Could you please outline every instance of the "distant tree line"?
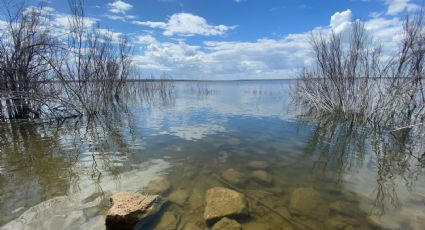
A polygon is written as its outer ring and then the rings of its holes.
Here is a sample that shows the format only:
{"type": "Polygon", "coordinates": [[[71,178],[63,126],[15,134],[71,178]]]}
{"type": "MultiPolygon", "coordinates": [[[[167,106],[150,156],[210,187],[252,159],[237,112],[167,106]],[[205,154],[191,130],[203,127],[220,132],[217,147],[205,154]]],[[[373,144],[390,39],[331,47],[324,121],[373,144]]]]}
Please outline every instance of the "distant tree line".
{"type": "Polygon", "coordinates": [[[37,6],[28,7],[23,1],[10,1],[2,0],[2,6],[0,44],[0,119],[31,118],[39,118],[45,115],[56,118],[63,118],[82,115],[93,116],[103,109],[108,100],[118,96],[126,80],[132,73],[133,68],[132,55],[132,48],[127,38],[122,37],[118,38],[110,31],[88,22],[84,10],[84,0],[68,0],[70,12],[68,19],[68,27],[59,29],[54,25],[53,20],[46,7],[44,1],[37,6]]]}
{"type": "Polygon", "coordinates": [[[381,46],[365,28],[364,23],[359,20],[354,21],[348,32],[342,33],[337,33],[333,31],[327,35],[320,33],[312,33],[310,41],[314,56],[314,64],[310,67],[303,70],[299,80],[294,88],[293,95],[296,101],[306,110],[307,114],[318,116],[337,116],[348,120],[366,122],[376,127],[385,128],[390,130],[408,128],[423,124],[425,116],[424,72],[425,44],[424,11],[421,10],[413,15],[407,15],[403,25],[403,31],[398,51],[391,54],[391,50],[384,50],[381,46]]]}

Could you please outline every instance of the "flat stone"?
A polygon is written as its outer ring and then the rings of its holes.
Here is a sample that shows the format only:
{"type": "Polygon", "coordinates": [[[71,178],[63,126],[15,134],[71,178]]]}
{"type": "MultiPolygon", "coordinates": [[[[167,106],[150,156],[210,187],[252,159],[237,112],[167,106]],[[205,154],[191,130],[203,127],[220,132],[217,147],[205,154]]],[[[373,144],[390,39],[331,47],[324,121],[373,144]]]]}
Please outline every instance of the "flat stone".
{"type": "Polygon", "coordinates": [[[212,224],[216,222],[220,219],[224,217],[228,217],[233,219],[237,219],[242,218],[249,216],[249,210],[248,203],[244,195],[240,193],[233,190],[221,187],[215,187],[210,189],[206,193],[206,205],[204,213],[204,218],[207,224],[212,224]]]}
{"type": "Polygon", "coordinates": [[[164,194],[168,192],[170,190],[171,186],[169,180],[164,177],[160,177],[150,182],[147,188],[147,193],[150,194],[164,194]]]}
{"type": "Polygon", "coordinates": [[[147,221],[159,211],[163,202],[158,202],[161,198],[157,195],[143,195],[135,193],[125,192],[121,192],[113,195],[110,199],[112,206],[107,213],[105,221],[106,227],[109,230],[121,229],[125,230],[127,229],[131,229],[137,224],[142,224],[141,222],[147,221]]]}
{"type": "Polygon", "coordinates": [[[233,184],[240,185],[245,183],[246,181],[243,174],[240,172],[232,168],[226,170],[222,173],[222,177],[227,181],[233,184]]]}
{"type": "Polygon", "coordinates": [[[177,223],[178,223],[177,219],[173,213],[171,212],[165,212],[161,217],[158,223],[155,228],[155,229],[160,230],[173,230],[177,229],[177,223]]]}
{"type": "Polygon", "coordinates": [[[212,230],[242,230],[242,226],[236,221],[228,218],[226,217],[223,218],[215,224],[214,225],[212,228],[212,230]]]}
{"type": "Polygon", "coordinates": [[[169,199],[170,202],[177,204],[182,206],[187,200],[189,196],[188,192],[186,190],[182,189],[178,189],[170,194],[169,199]]]}
{"type": "Polygon", "coordinates": [[[271,186],[273,184],[273,180],[272,176],[268,173],[262,170],[255,170],[252,174],[252,179],[258,183],[262,185],[269,186],[271,186]]]}
{"type": "Polygon", "coordinates": [[[252,169],[264,170],[268,168],[269,167],[269,163],[265,162],[267,161],[262,161],[256,160],[255,161],[251,161],[248,163],[248,167],[252,169]]]}
{"type": "Polygon", "coordinates": [[[329,211],[329,209],[325,201],[321,197],[320,193],[312,188],[301,187],[293,191],[290,198],[290,209],[295,213],[307,216],[320,221],[327,219],[329,211]]]}

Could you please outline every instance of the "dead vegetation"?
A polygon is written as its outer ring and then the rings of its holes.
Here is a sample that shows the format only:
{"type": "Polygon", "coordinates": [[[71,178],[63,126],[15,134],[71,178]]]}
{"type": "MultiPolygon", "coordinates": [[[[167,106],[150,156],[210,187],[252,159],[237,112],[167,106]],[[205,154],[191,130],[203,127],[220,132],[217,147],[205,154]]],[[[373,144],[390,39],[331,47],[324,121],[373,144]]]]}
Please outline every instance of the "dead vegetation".
{"type": "Polygon", "coordinates": [[[59,34],[54,27],[48,11],[42,3],[36,7],[27,7],[24,2],[3,1],[4,14],[1,19],[7,22],[5,27],[1,29],[0,48],[0,118],[6,119],[27,118],[38,118],[44,116],[63,118],[85,115],[91,117],[104,110],[109,101],[119,96],[124,83],[134,71],[132,60],[132,47],[127,39],[123,37],[117,37],[110,31],[88,22],[84,12],[84,0],[69,0],[70,15],[68,19],[69,26],[59,34]]]}
{"type": "Polygon", "coordinates": [[[400,49],[395,55],[389,55],[390,51],[384,50],[365,29],[363,22],[355,21],[348,33],[338,33],[333,32],[327,36],[315,33],[311,35],[311,43],[315,56],[313,68],[305,68],[302,73],[298,82],[294,88],[293,99],[309,114],[315,116],[338,116],[347,120],[364,122],[370,124],[374,127],[390,129],[408,128],[423,123],[425,112],[424,108],[425,102],[423,82],[424,73],[425,37],[423,10],[415,15],[406,17],[403,27],[403,37],[400,42],[400,49]]]}

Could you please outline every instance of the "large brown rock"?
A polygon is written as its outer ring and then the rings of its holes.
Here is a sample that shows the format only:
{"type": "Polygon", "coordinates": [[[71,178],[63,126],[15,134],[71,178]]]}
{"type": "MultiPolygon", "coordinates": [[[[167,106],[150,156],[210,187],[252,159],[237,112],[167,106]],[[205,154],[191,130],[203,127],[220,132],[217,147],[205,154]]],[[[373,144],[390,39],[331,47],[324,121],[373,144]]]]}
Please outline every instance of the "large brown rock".
{"type": "Polygon", "coordinates": [[[228,217],[233,219],[237,219],[242,218],[249,216],[249,210],[248,203],[244,195],[240,193],[233,190],[221,187],[215,187],[208,190],[206,194],[206,205],[204,213],[204,218],[207,224],[212,224],[224,217],[228,217]]]}
{"type": "Polygon", "coordinates": [[[158,195],[143,195],[135,193],[125,192],[121,192],[113,195],[110,199],[112,206],[107,213],[105,222],[107,230],[116,230],[118,229],[123,230],[132,229],[137,224],[144,224],[140,222],[147,221],[157,213],[160,209],[163,203],[158,195]]]}
{"type": "Polygon", "coordinates": [[[319,220],[319,221],[323,221],[328,218],[329,208],[325,201],[321,197],[320,193],[312,188],[308,188],[302,187],[303,188],[298,188],[292,192],[290,199],[290,208],[292,212],[319,220]]]}

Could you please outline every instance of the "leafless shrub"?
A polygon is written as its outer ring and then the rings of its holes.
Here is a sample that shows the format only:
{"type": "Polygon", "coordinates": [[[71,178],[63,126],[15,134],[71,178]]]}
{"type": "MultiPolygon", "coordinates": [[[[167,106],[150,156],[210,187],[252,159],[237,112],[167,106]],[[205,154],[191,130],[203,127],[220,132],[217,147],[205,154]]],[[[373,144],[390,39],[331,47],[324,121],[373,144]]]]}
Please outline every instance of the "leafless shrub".
{"type": "Polygon", "coordinates": [[[132,49],[126,38],[114,38],[112,31],[102,30],[97,26],[93,26],[88,23],[84,13],[83,0],[70,0],[69,4],[72,16],[69,19],[69,27],[70,32],[67,40],[66,49],[61,49],[56,55],[55,62],[51,64],[55,72],[55,76],[65,88],[65,98],[69,103],[63,109],[72,109],[75,114],[92,116],[102,111],[106,103],[114,97],[118,95],[125,81],[131,73],[132,67],[132,49]]]}
{"type": "Polygon", "coordinates": [[[48,84],[39,84],[49,79],[50,68],[48,67],[51,59],[51,49],[55,44],[55,40],[50,36],[49,17],[44,12],[44,7],[41,3],[38,7],[26,8],[24,3],[17,4],[13,5],[3,0],[3,8],[4,12],[2,20],[6,22],[6,27],[1,29],[0,42],[0,118],[36,118],[40,116],[42,109],[46,102],[53,92],[48,84]]]}
{"type": "Polygon", "coordinates": [[[311,42],[315,55],[316,66],[312,69],[305,69],[302,74],[301,78],[296,87],[296,96],[299,101],[317,111],[325,113],[331,113],[347,115],[363,114],[370,109],[370,81],[375,78],[380,77],[379,64],[380,48],[371,46],[371,40],[367,35],[362,22],[356,21],[352,27],[349,39],[349,45],[345,46],[342,35],[334,32],[327,39],[321,34],[312,34],[311,38],[311,42]]]}
{"type": "Polygon", "coordinates": [[[388,60],[383,58],[381,46],[375,44],[374,40],[368,34],[363,24],[359,21],[354,22],[346,42],[343,35],[333,32],[329,37],[325,37],[321,34],[312,34],[311,41],[315,56],[315,64],[313,68],[305,69],[294,90],[295,99],[310,112],[319,116],[329,114],[340,116],[345,118],[369,123],[376,127],[392,128],[397,127],[408,127],[422,122],[424,115],[423,69],[425,49],[425,35],[423,26],[424,20],[422,11],[411,20],[408,16],[404,24],[404,34],[399,52],[388,60]]]}
{"type": "Polygon", "coordinates": [[[118,97],[125,81],[132,73],[132,48],[127,38],[114,36],[112,32],[87,22],[84,12],[84,0],[69,0],[70,12],[68,31],[58,38],[48,13],[42,4],[37,7],[27,7],[24,2],[13,5],[13,1],[3,1],[5,13],[4,19],[8,23],[2,30],[0,42],[0,118],[10,119],[17,118],[38,118],[44,113],[51,117],[60,118],[85,115],[90,117],[102,111],[110,101],[118,97]]]}

